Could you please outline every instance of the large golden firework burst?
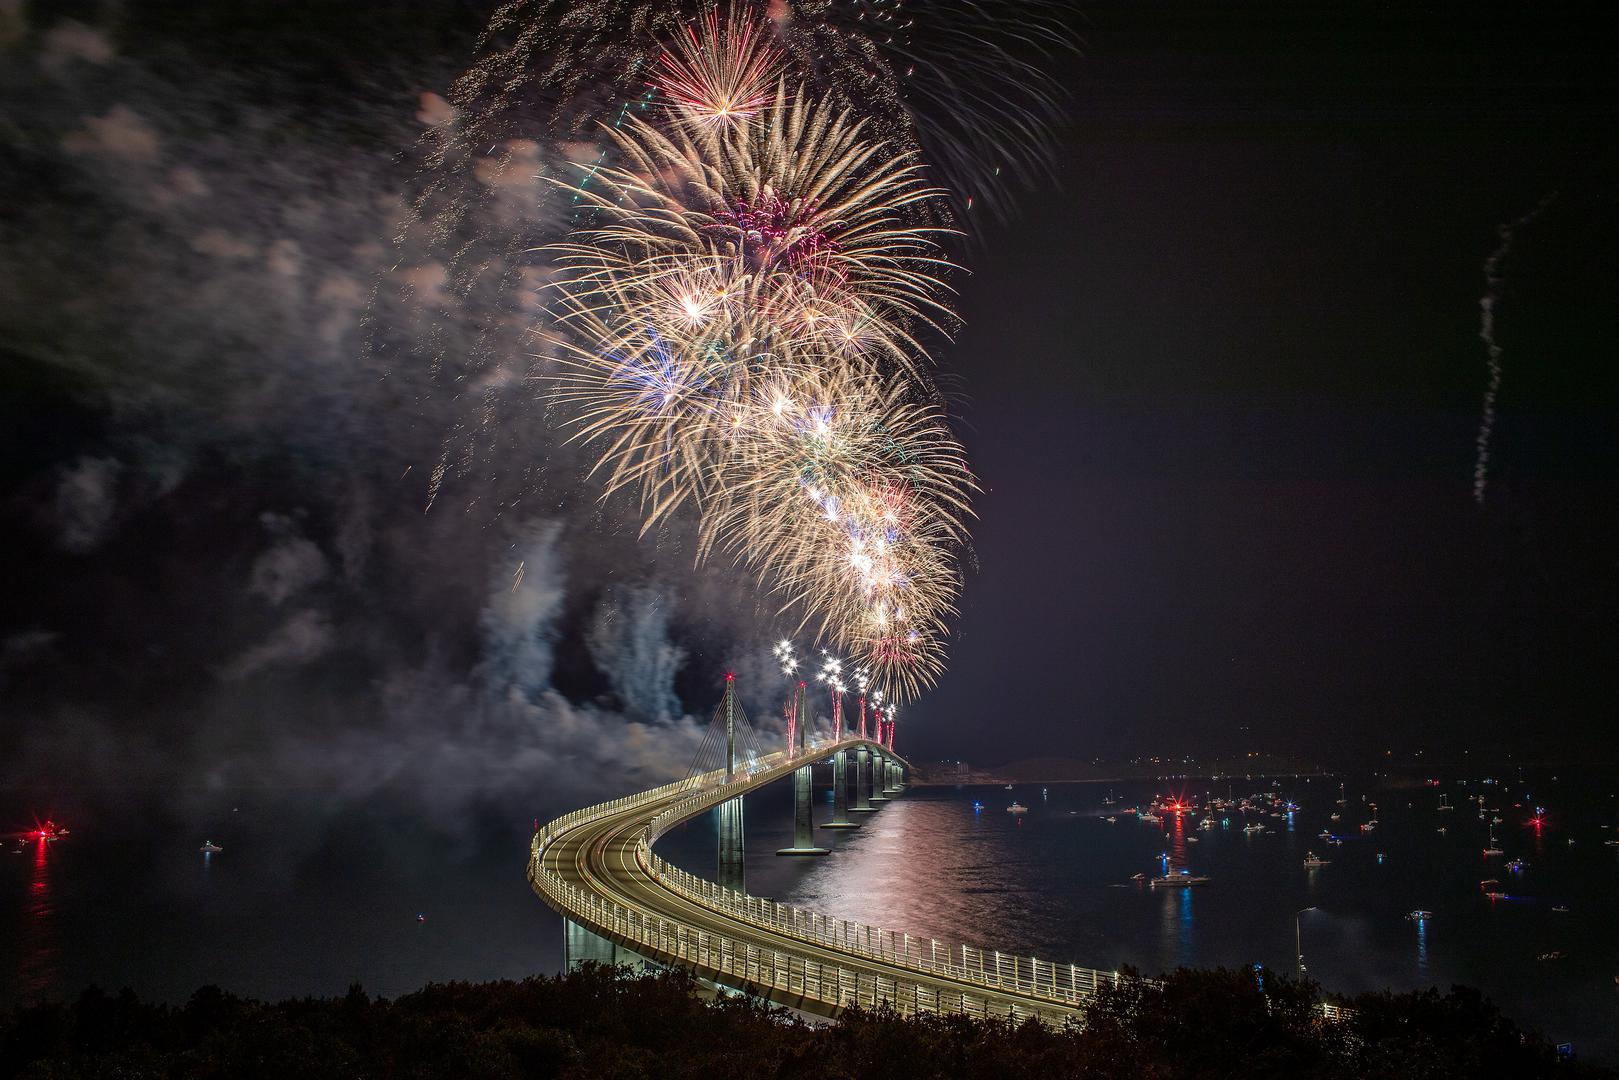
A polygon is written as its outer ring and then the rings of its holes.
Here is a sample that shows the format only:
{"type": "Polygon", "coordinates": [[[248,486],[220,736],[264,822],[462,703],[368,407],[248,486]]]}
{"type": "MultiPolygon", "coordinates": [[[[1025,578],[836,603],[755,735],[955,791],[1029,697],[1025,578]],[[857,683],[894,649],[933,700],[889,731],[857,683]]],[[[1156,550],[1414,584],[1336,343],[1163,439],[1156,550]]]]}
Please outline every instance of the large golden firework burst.
{"type": "Polygon", "coordinates": [[[845,106],[791,88],[758,24],[739,26],[712,16],[691,29],[659,68],[664,110],[651,122],[635,116],[611,131],[615,161],[573,186],[591,219],[553,249],[561,266],[554,337],[562,360],[555,395],[573,407],[578,438],[596,445],[608,489],[638,491],[648,527],[686,501],[699,508],[703,553],[723,550],[751,569],[830,644],[849,653],[890,696],[911,697],[937,679],[960,584],[955,554],[963,543],[974,483],[964,455],[928,390],[931,362],[918,337],[951,320],[937,233],[916,210],[939,196],[914,156],[867,135],[865,122],[845,106]]]}

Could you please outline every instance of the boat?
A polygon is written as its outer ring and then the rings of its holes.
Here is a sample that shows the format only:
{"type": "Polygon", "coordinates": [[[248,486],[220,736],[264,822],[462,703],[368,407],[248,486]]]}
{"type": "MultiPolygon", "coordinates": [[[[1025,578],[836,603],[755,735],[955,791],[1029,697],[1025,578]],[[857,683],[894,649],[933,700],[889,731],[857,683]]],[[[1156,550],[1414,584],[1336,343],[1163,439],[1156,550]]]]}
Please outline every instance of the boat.
{"type": "Polygon", "coordinates": [[[207,854],[218,853],[224,849],[220,846],[215,844],[210,841],[205,841],[199,850],[203,853],[207,854]]]}
{"type": "Polygon", "coordinates": [[[1243,833],[1248,834],[1264,831],[1264,826],[1257,823],[1252,823],[1245,826],[1242,830],[1243,833]]]}
{"type": "Polygon", "coordinates": [[[1455,808],[1449,803],[1448,795],[1442,794],[1440,798],[1440,805],[1436,808],[1440,811],[1450,811],[1455,808]]]}
{"type": "Polygon", "coordinates": [[[1131,880],[1134,881],[1139,882],[1147,880],[1148,876],[1147,874],[1138,872],[1132,876],[1131,880]]]}
{"type": "Polygon", "coordinates": [[[1152,823],[1161,823],[1162,817],[1150,811],[1144,812],[1138,812],[1138,818],[1142,821],[1152,823]]]}
{"type": "Polygon", "coordinates": [[[1567,954],[1561,950],[1552,950],[1538,955],[1536,960],[1548,962],[1565,959],[1567,954]]]}
{"type": "Polygon", "coordinates": [[[1508,899],[1508,894],[1501,891],[1487,891],[1485,894],[1487,898],[1493,901],[1508,899]]]}
{"type": "Polygon", "coordinates": [[[1498,856],[1504,854],[1504,850],[1500,847],[1494,835],[1493,824],[1490,828],[1490,834],[1488,840],[1488,844],[1483,850],[1484,856],[1498,856]]]}
{"type": "Polygon", "coordinates": [[[1014,784],[1009,783],[1004,786],[1005,790],[1013,790],[1014,784]]]}
{"type": "Polygon", "coordinates": [[[1479,884],[1481,887],[1486,889],[1492,886],[1499,885],[1500,883],[1499,879],[1490,878],[1481,880],[1479,884]]]}
{"type": "Polygon", "coordinates": [[[1152,878],[1149,883],[1149,887],[1186,887],[1207,885],[1212,879],[1207,876],[1193,875],[1184,870],[1177,873],[1152,878]]]}
{"type": "Polygon", "coordinates": [[[1204,831],[1212,831],[1215,827],[1215,820],[1211,817],[1205,817],[1200,822],[1198,828],[1204,831]]]}
{"type": "Polygon", "coordinates": [[[1023,806],[1015,800],[1011,805],[1007,807],[1007,812],[1014,814],[1023,814],[1028,812],[1028,808],[1023,806]]]}
{"type": "Polygon", "coordinates": [[[1330,840],[1333,834],[1328,830],[1324,830],[1318,834],[1318,838],[1324,840],[1330,840]]]}
{"type": "Polygon", "coordinates": [[[1517,872],[1522,872],[1529,864],[1521,859],[1515,859],[1510,861],[1506,864],[1506,868],[1510,871],[1517,872]]]}
{"type": "Polygon", "coordinates": [[[1190,836],[1186,837],[1186,843],[1199,843],[1199,838],[1194,836],[1190,836]]]}
{"type": "Polygon", "coordinates": [[[1552,912],[1557,913],[1568,913],[1571,909],[1566,905],[1554,905],[1551,909],[1552,912]]]}
{"type": "Polygon", "coordinates": [[[1335,821],[1341,820],[1341,814],[1337,812],[1333,812],[1330,816],[1330,820],[1335,821]]]}
{"type": "Polygon", "coordinates": [[[1111,816],[1106,817],[1105,821],[1110,824],[1115,824],[1117,820],[1116,816],[1111,816]]]}
{"type": "Polygon", "coordinates": [[[1406,914],[1405,918],[1410,921],[1419,922],[1429,920],[1433,918],[1433,912],[1421,909],[1416,909],[1406,914]]]}
{"type": "Polygon", "coordinates": [[[1439,835],[1446,835],[1447,829],[1441,826],[1437,831],[1439,835]]]}
{"type": "Polygon", "coordinates": [[[1330,836],[1327,841],[1328,844],[1334,846],[1342,846],[1343,841],[1340,837],[1334,836],[1330,836]]]}
{"type": "Polygon", "coordinates": [[[1322,859],[1313,852],[1309,852],[1303,861],[1304,868],[1315,868],[1330,865],[1330,861],[1322,859]]]}

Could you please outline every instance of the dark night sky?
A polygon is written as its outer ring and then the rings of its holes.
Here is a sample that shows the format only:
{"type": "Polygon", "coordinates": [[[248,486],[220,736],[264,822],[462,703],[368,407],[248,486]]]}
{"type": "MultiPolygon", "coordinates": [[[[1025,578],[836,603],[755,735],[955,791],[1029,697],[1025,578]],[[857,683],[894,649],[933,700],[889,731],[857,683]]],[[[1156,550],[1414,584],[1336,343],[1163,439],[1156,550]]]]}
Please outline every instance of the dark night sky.
{"type": "Polygon", "coordinates": [[[1012,753],[1220,752],[1241,749],[1245,723],[1255,747],[1307,750],[1613,748],[1617,421],[1611,67],[1603,56],[1612,28],[1569,10],[1318,10],[1137,5],[1092,9],[1088,57],[1073,81],[1078,122],[1063,146],[1058,187],[1032,196],[1020,224],[992,242],[967,293],[968,328],[954,359],[968,376],[970,447],[987,487],[959,648],[942,693],[918,706],[917,743],[986,760],[1012,753]],[[1516,242],[1498,323],[1505,369],[1486,507],[1472,502],[1473,447],[1486,373],[1478,304],[1497,225],[1520,217],[1553,190],[1560,197],[1516,242]]]}
{"type": "MultiPolygon", "coordinates": [[[[1052,180],[1034,184],[1012,224],[988,229],[961,285],[966,329],[944,358],[984,493],[953,663],[939,691],[909,709],[902,738],[914,752],[990,761],[1027,756],[1297,749],[1357,755],[1393,747],[1612,756],[1619,648],[1619,378],[1616,374],[1613,24],[1576,5],[1306,8],[1282,5],[1088,5],[1052,180]],[[1515,238],[1498,323],[1505,370],[1485,507],[1472,501],[1473,446],[1486,374],[1478,306],[1496,230],[1556,191],[1555,201],[1515,238]]],[[[444,4],[414,23],[316,3],[243,9],[199,25],[172,4],[149,3],[109,30],[93,4],[63,8],[97,29],[62,37],[42,13],[5,47],[28,53],[2,87],[13,165],[1,166],[0,269],[30,286],[0,308],[7,427],[4,491],[0,682],[11,782],[136,761],[140,777],[321,781],[376,747],[338,733],[362,728],[401,756],[375,782],[443,773],[448,753],[478,788],[487,742],[506,783],[523,768],[503,747],[528,740],[589,774],[609,757],[583,748],[665,720],[672,683],[690,714],[706,715],[709,676],[744,652],[715,625],[768,628],[722,573],[693,574],[679,541],[627,555],[628,536],[563,488],[573,462],[512,428],[503,462],[537,458],[522,477],[424,517],[425,473],[444,417],[407,406],[413,389],[358,365],[367,252],[388,235],[381,212],[422,91],[444,87],[470,54],[484,10],[444,4]],[[525,552],[538,594],[514,608],[506,587],[525,552]],[[480,686],[501,703],[464,719],[480,686]]]]}

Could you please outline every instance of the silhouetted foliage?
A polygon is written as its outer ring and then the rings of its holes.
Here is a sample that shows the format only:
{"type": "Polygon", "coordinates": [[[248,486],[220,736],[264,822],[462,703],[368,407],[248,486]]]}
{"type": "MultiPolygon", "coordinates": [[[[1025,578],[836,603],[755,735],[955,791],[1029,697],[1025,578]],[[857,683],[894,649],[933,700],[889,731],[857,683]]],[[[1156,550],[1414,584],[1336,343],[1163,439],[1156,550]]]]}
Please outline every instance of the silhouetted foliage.
{"type": "Polygon", "coordinates": [[[827,1080],[831,1078],[990,1080],[1203,1080],[1209,1078],[1312,1080],[1591,1077],[1614,1073],[1559,1061],[1546,1041],[1520,1031],[1475,991],[1371,994],[1343,1002],[1355,1012],[1336,1022],[1320,1016],[1315,985],[1267,971],[1182,971],[1148,982],[1132,974],[1096,999],[1084,1025],[1056,1030],[1034,1022],[976,1021],[957,1016],[903,1017],[887,1009],[850,1012],[831,1024],[811,1025],[749,999],[703,996],[684,973],[641,975],[589,965],[563,976],[510,982],[436,984],[392,1001],[371,998],[356,985],[342,998],[261,1003],[206,986],[180,1007],[143,1003],[127,989],[114,997],[92,988],[74,1002],[18,1008],[0,1023],[0,1078],[34,1080],[144,1080],[148,1078],[398,1078],[408,1080],[469,1077],[643,1080],[827,1080]]]}

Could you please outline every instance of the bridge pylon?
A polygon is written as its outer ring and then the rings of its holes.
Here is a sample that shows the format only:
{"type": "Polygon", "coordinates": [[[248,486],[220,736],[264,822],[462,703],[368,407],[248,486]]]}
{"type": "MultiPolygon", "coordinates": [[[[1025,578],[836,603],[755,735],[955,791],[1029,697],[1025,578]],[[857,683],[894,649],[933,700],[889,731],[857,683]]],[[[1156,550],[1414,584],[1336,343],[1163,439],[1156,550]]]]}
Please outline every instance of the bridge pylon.
{"type": "MultiPolygon", "coordinates": [[[[744,798],[738,796],[720,803],[715,809],[717,838],[717,871],[716,882],[724,888],[745,894],[744,798]]],[[[734,674],[726,673],[724,698],[721,706],[725,735],[725,775],[727,783],[734,780],[737,773],[738,720],[739,710],[736,700],[734,674]]]]}
{"type": "Polygon", "coordinates": [[[810,716],[805,697],[805,681],[798,681],[790,713],[794,721],[789,727],[789,737],[795,740],[798,745],[789,747],[790,756],[803,758],[803,763],[794,773],[795,805],[794,841],[791,847],[780,849],[775,853],[779,856],[820,856],[829,854],[829,849],[817,846],[814,841],[812,801],[813,787],[813,762],[807,754],[807,730],[810,725],[810,716]]]}

